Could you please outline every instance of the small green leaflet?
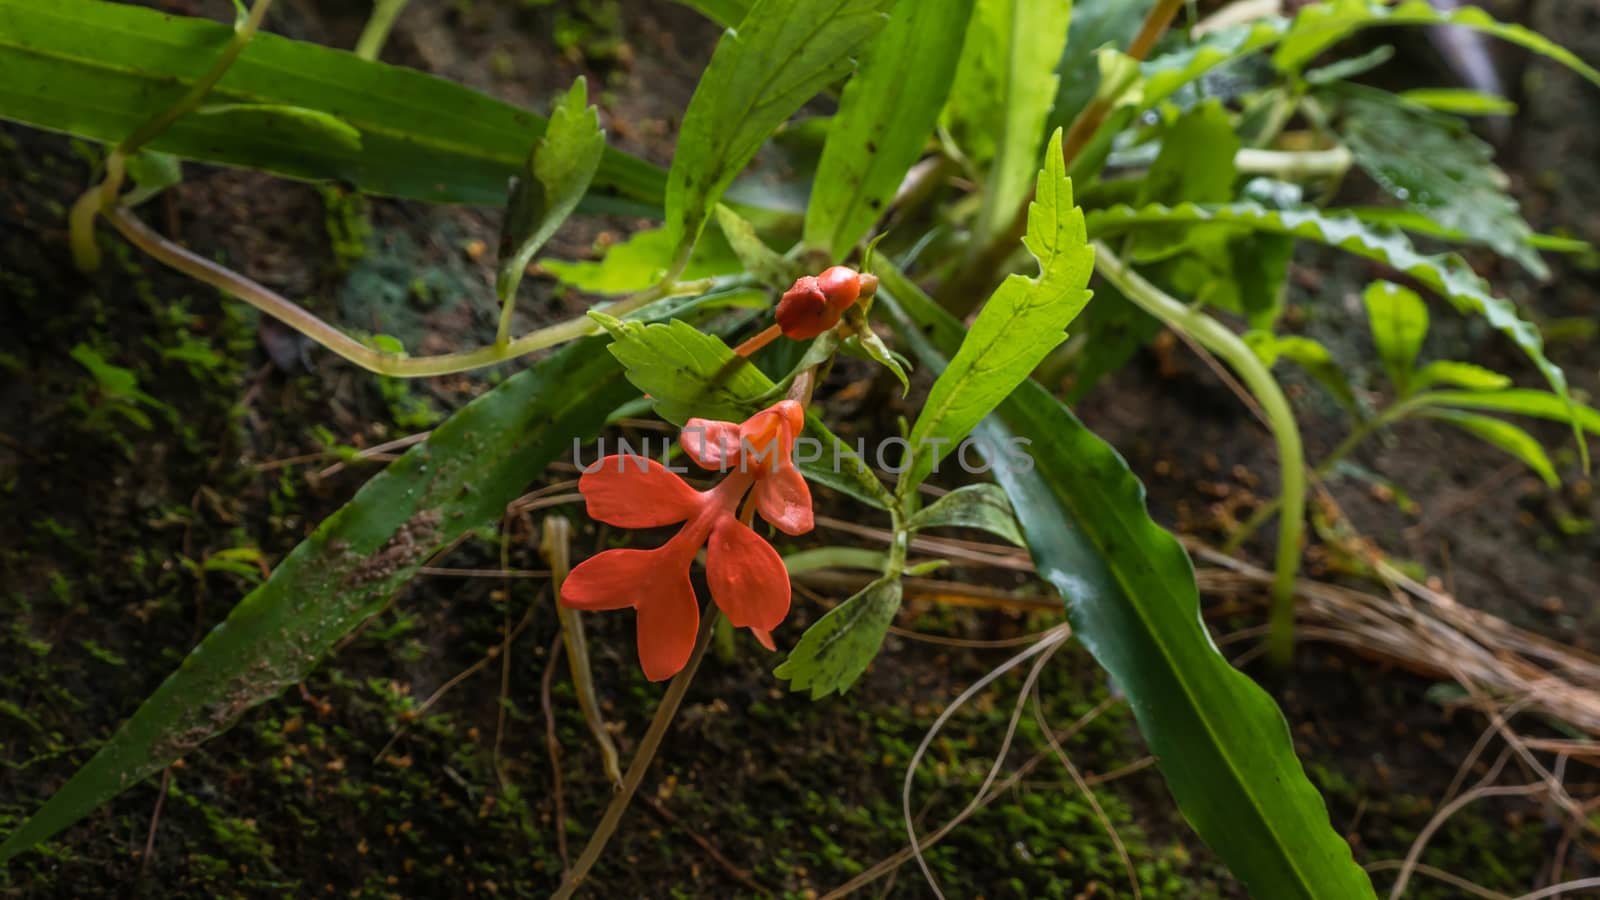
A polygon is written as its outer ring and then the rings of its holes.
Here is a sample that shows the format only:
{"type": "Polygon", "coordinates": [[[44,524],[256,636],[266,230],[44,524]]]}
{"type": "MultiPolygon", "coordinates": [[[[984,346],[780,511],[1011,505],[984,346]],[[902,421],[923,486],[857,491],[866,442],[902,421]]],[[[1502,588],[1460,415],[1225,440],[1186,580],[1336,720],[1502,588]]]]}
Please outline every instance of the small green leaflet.
{"type": "Polygon", "coordinates": [[[1331,393],[1341,406],[1352,411],[1358,410],[1357,401],[1345,375],[1324,346],[1315,340],[1297,335],[1274,335],[1260,330],[1244,334],[1245,341],[1265,364],[1272,366],[1280,359],[1286,359],[1299,366],[1319,384],[1331,393]]]}
{"type": "Polygon", "coordinates": [[[756,0],[737,30],[729,29],[719,42],[686,111],[666,188],[666,227],[674,246],[673,265],[681,262],[698,239],[716,202],[770,134],[813,95],[851,70],[853,53],[883,27],[882,0],[756,0]]]}
{"type": "Polygon", "coordinates": [[[1065,176],[1059,128],[1050,140],[1037,181],[1036,200],[1029,206],[1029,226],[1023,242],[1039,263],[1040,273],[1035,279],[1016,274],[1008,276],[985,304],[958,352],[935,383],[909,437],[914,462],[901,479],[902,491],[914,488],[932,472],[938,461],[1023,380],[1065,336],[1065,328],[1091,298],[1086,287],[1094,266],[1093,253],[1088,244],[1082,212],[1073,205],[1071,181],[1065,176]]]}
{"type": "Polygon", "coordinates": [[[779,291],[787,290],[802,273],[799,262],[787,258],[768,247],[757,233],[753,225],[724,204],[718,204],[715,208],[717,223],[743,268],[766,286],[779,291]]]}
{"type": "Polygon", "coordinates": [[[1460,411],[1433,408],[1422,410],[1422,415],[1449,423],[1510,454],[1528,466],[1552,489],[1559,487],[1560,481],[1550,460],[1538,441],[1521,428],[1499,419],[1460,411]]]}
{"type": "Polygon", "coordinates": [[[150,199],[163,191],[180,183],[182,179],[181,161],[173,155],[145,149],[137,152],[127,159],[126,170],[135,187],[121,198],[120,202],[126,206],[136,206],[150,199]]]}
{"type": "Polygon", "coordinates": [[[883,214],[910,166],[921,154],[949,90],[963,43],[974,0],[896,0],[887,25],[865,52],[858,72],[846,83],[816,170],[805,221],[805,242],[828,252],[831,259],[843,259],[883,214]]]}
{"type": "Polygon", "coordinates": [[[1516,113],[1517,105],[1508,99],[1492,94],[1464,88],[1419,88],[1403,91],[1398,96],[1403,100],[1440,112],[1468,116],[1510,116],[1516,113]]]}
{"type": "MultiPolygon", "coordinates": [[[[611,295],[624,295],[647,289],[660,283],[669,271],[675,249],[674,239],[664,228],[637,231],[623,242],[609,245],[600,261],[543,260],[540,265],[564,284],[584,292],[611,295]]],[[[697,244],[687,266],[680,276],[684,280],[736,273],[742,270],[742,265],[720,231],[711,231],[697,244]]]]}
{"type": "Polygon", "coordinates": [[[596,107],[588,106],[586,80],[580,77],[553,110],[546,131],[534,148],[522,173],[516,178],[501,233],[497,290],[503,299],[513,292],[532,257],[576,209],[598,170],[606,143],[596,107]]]}
{"type": "Polygon", "coordinates": [[[1412,372],[1429,327],[1428,314],[1425,304],[1415,292],[1391,282],[1379,281],[1371,284],[1364,292],[1363,299],[1376,349],[1391,380],[1402,393],[1407,390],[1412,372]]]}
{"type": "Polygon", "coordinates": [[[1439,385],[1446,385],[1471,390],[1500,390],[1510,387],[1512,379],[1505,375],[1471,363],[1441,360],[1430,363],[1417,371],[1410,380],[1410,390],[1415,391],[1439,385]]]}
{"type": "Polygon", "coordinates": [[[1004,490],[995,484],[982,483],[964,486],[945,495],[912,516],[906,526],[911,530],[945,527],[973,528],[986,531],[1020,547],[1027,546],[1004,490]]]}
{"type": "Polygon", "coordinates": [[[1086,219],[1091,234],[1097,238],[1154,224],[1178,222],[1218,222],[1318,241],[1392,266],[1432,289],[1461,310],[1476,312],[1519,347],[1534,362],[1558,396],[1569,405],[1571,424],[1587,466],[1587,447],[1576,419],[1578,406],[1571,400],[1564,371],[1545,356],[1542,336],[1536,326],[1520,318],[1513,303],[1493,295],[1491,287],[1457,256],[1427,255],[1416,250],[1401,232],[1373,227],[1352,216],[1335,210],[1273,210],[1252,202],[1204,207],[1186,203],[1173,208],[1157,205],[1138,209],[1122,206],[1091,212],[1086,219]]]}
{"type": "Polygon", "coordinates": [[[878,579],[825,615],[808,629],[785,661],[773,671],[776,676],[789,682],[792,691],[809,690],[813,701],[833,693],[844,693],[860,676],[875,657],[902,599],[902,584],[896,575],[878,579]]]}

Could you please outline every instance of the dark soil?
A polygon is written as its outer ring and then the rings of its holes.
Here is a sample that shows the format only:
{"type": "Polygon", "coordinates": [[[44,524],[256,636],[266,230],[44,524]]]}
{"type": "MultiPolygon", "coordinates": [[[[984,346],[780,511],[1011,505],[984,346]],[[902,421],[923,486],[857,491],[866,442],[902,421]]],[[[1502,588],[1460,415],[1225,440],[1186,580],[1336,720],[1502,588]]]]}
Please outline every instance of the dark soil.
{"type": "MultiPolygon", "coordinates": [[[[376,469],[369,463],[317,478],[344,448],[363,448],[431,426],[505,373],[409,382],[380,379],[310,351],[245,308],[148,260],[106,232],[104,270],[82,276],[67,253],[64,210],[89,179],[88,150],[67,139],[0,125],[0,314],[0,569],[0,834],[9,831],[89,756],[256,582],[376,469]],[[140,396],[109,392],[70,351],[79,346],[136,377],[140,396]]],[[[562,666],[550,692],[565,804],[558,813],[539,682],[558,626],[545,580],[424,576],[294,691],[245,715],[237,727],[0,873],[0,897],[546,896],[561,876],[560,824],[575,856],[611,793],[562,666]],[[505,630],[528,613],[531,624],[496,658],[505,630]],[[423,713],[422,701],[487,659],[423,713]]],[[[586,892],[595,897],[701,897],[822,895],[905,845],[900,788],[912,751],[948,700],[1005,658],[1004,651],[949,648],[896,637],[854,691],[819,703],[784,691],[765,653],[740,635],[706,664],[647,784],[586,892]]],[[[145,211],[156,226],[347,325],[393,334],[426,353],[478,344],[493,336],[491,260],[498,212],[352,198],[251,173],[186,165],[186,182],[145,211]]],[[[1465,602],[1579,646],[1594,646],[1600,567],[1593,498],[1562,427],[1534,428],[1558,454],[1566,488],[1553,494],[1492,451],[1428,424],[1407,424],[1357,454],[1416,501],[1411,513],[1348,477],[1329,484],[1350,522],[1396,556],[1422,564],[1465,602]]],[[[581,73],[599,94],[614,144],[662,164],[670,159],[673,131],[719,31],[689,9],[664,2],[413,0],[384,59],[425,69],[539,110],[581,73]]],[[[1249,668],[1282,703],[1308,768],[1362,863],[1403,856],[1485,723],[1437,703],[1433,682],[1306,644],[1291,669],[1249,668]]],[[[1182,348],[1159,344],[1094,390],[1079,411],[1146,478],[1156,518],[1185,533],[1217,541],[1234,514],[1220,494],[1271,496],[1277,466],[1270,441],[1224,386],[1182,348]]],[[[1128,883],[1109,839],[1060,766],[1050,760],[926,855],[947,897],[1125,897],[1128,883]]],[[[1563,71],[1539,62],[1525,69],[1523,107],[1505,160],[1532,225],[1600,242],[1600,97],[1563,71]]],[[[1154,768],[1100,785],[1096,794],[1134,857],[1145,897],[1241,897],[1240,888],[1180,819],[1154,768]]],[[[1423,861],[1513,896],[1541,881],[1562,821],[1536,805],[1477,803],[1441,830],[1423,861]]],[[[924,834],[956,814],[983,783],[1022,679],[1017,672],[954,717],[921,766],[912,803],[924,834]]],[[[1297,321],[1349,360],[1371,359],[1355,295],[1378,269],[1307,250],[1295,271],[1297,321]]],[[[638,674],[627,615],[589,616],[597,685],[624,756],[631,752],[661,691],[638,674]]],[[[1536,320],[1595,319],[1600,305],[1593,275],[1562,261],[1546,286],[1475,257],[1536,320]]],[[[968,640],[1014,637],[1055,624],[1055,615],[909,605],[899,626],[968,640]]],[[[1040,684],[1046,718],[1059,729],[1104,700],[1110,686],[1075,644],[1054,658],[1040,684]]],[[[1492,332],[1437,305],[1430,354],[1477,361],[1539,384],[1517,352],[1492,332]]],[[[1126,706],[1114,705],[1067,744],[1084,774],[1110,773],[1146,754],[1126,706]]],[[[278,33],[348,47],[360,29],[367,3],[282,0],[270,23],[278,33]]],[[[1600,60],[1600,14],[1593,3],[1532,4],[1533,26],[1600,60]]],[[[1313,385],[1295,386],[1312,459],[1334,446],[1348,425],[1313,385]]],[[[1551,348],[1579,388],[1600,395],[1593,330],[1551,348]]],[[[572,223],[546,252],[573,259],[638,223],[572,223]]],[[[531,278],[522,308],[552,320],[581,310],[583,301],[531,278]]],[[[457,569],[498,568],[499,536],[485,533],[434,564],[457,569]]],[[[862,894],[920,898],[929,892],[912,863],[862,894]]],[[[508,537],[511,567],[542,570],[535,536],[519,524],[508,537]]],[[[1011,766],[1048,750],[1030,708],[1019,725],[1011,766]]],[[[793,640],[826,606],[801,598],[778,640],[793,640]]],[[[868,428],[892,428],[892,404],[857,403],[868,428]]],[[[1593,869],[1592,847],[1576,846],[1566,876],[1593,869]]],[[[172,1],[171,12],[221,15],[220,4],[172,1]]],[[[1311,574],[1337,576],[1336,557],[1322,553],[1311,574]]],[[[1425,882],[1408,897],[1460,896],[1425,882]]],[[[1421,48],[1418,81],[1440,82],[1421,48]]],[[[599,544],[584,525],[574,552],[599,544]]]]}

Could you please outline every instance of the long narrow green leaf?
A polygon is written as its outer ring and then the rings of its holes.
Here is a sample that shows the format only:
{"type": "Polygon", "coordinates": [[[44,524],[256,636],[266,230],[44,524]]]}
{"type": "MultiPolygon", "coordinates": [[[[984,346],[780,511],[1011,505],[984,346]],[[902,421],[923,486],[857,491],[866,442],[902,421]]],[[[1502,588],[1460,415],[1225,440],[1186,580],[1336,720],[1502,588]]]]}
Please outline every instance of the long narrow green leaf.
{"type": "Polygon", "coordinates": [[[1436,391],[1418,395],[1430,404],[1449,407],[1511,413],[1561,422],[1575,421],[1585,431],[1600,437],[1600,411],[1580,403],[1570,403],[1551,393],[1538,390],[1513,388],[1499,391],[1466,390],[1462,391],[1436,391]]]}
{"type": "Polygon", "coordinates": [[[1036,170],[1039,146],[1046,133],[1046,123],[1056,96],[1058,80],[1056,72],[1068,34],[1072,7],[1070,0],[982,0],[979,13],[1002,38],[1000,59],[1001,92],[984,99],[998,115],[997,151],[987,184],[978,225],[978,245],[984,245],[1001,230],[1007,228],[1021,204],[1025,202],[1031,176],[1036,170]]]}
{"type": "MultiPolygon", "coordinates": [[[[359,134],[359,141],[308,138],[307,129],[283,130],[281,115],[188,115],[151,141],[151,148],[187,158],[260,169],[299,179],[341,181],[367,192],[431,201],[501,205],[509,178],[517,173],[546,124],[541,117],[457,84],[412,70],[363,60],[347,52],[262,33],[257,34],[207,99],[215,107],[295,109],[342,123],[359,134]]],[[[119,141],[186,91],[234,33],[222,24],[104,0],[0,0],[0,117],[107,142],[119,141]]],[[[642,161],[608,149],[595,182],[614,196],[591,194],[586,209],[632,211],[660,207],[666,186],[662,171],[642,161]]]]}
{"type": "Polygon", "coordinates": [[[1422,415],[1449,423],[1510,454],[1529,467],[1552,489],[1559,487],[1560,480],[1551,461],[1538,441],[1524,429],[1497,418],[1453,410],[1435,408],[1422,410],[1422,415]]]}
{"type": "MultiPolygon", "coordinates": [[[[1174,207],[1154,205],[1136,209],[1125,205],[1089,213],[1087,220],[1090,237],[1099,238],[1147,226],[1177,223],[1221,223],[1321,242],[1385,264],[1406,273],[1451,302],[1456,308],[1482,315],[1490,325],[1513,341],[1534,363],[1559,397],[1572,404],[1564,371],[1545,356],[1542,336],[1535,324],[1521,319],[1512,303],[1493,294],[1491,286],[1456,255],[1428,255],[1417,251],[1402,232],[1374,227],[1353,216],[1336,211],[1310,209],[1274,210],[1252,202],[1216,206],[1180,205],[1174,207]]],[[[1588,456],[1579,426],[1573,421],[1574,432],[1588,456]]]]}
{"type": "Polygon", "coordinates": [[[508,504],[547,464],[602,427],[606,412],[636,394],[600,337],[574,344],[469,404],[367,484],[276,567],[270,579],[243,599],[83,768],[0,846],[0,863],[30,848],[233,725],[248,710],[304,679],[339,640],[388,602],[430,556],[473,528],[493,523],[508,504]]]}
{"type": "Polygon", "coordinates": [[[748,163],[772,132],[826,85],[847,73],[852,65],[851,55],[884,25],[883,0],[756,0],[738,29],[729,29],[719,42],[686,111],[666,188],[667,229],[682,256],[697,240],[721,194],[748,163]]]}
{"type": "Polygon", "coordinates": [[[1036,199],[1030,204],[1025,244],[1041,269],[1036,279],[1016,274],[1007,277],[988,300],[954,358],[934,384],[909,436],[913,462],[901,481],[903,491],[921,483],[943,457],[985,417],[1066,337],[1065,328],[1090,300],[1086,287],[1094,267],[1094,254],[1087,241],[1082,213],[1073,203],[1071,181],[1066,177],[1059,128],[1050,140],[1037,181],[1036,199]]]}
{"type": "Polygon", "coordinates": [[[1361,29],[1386,25],[1456,25],[1483,32],[1559,62],[1600,86],[1600,72],[1545,36],[1522,26],[1500,22],[1476,6],[1463,5],[1453,10],[1440,10],[1425,0],[1409,0],[1393,5],[1377,0],[1332,0],[1327,2],[1308,5],[1300,13],[1274,53],[1274,61],[1280,69],[1297,72],[1327,48],[1361,29]]]}
{"type": "Polygon", "coordinates": [[[869,46],[859,69],[845,87],[816,171],[805,221],[805,238],[809,244],[828,250],[832,258],[841,260],[881,217],[910,167],[922,152],[946,98],[962,48],[974,0],[896,0],[887,26],[869,46]]]}
{"type": "MultiPolygon", "coordinates": [[[[1073,630],[1127,694],[1140,727],[1185,817],[1257,898],[1373,898],[1371,883],[1329,822],[1325,806],[1295,757],[1288,727],[1269,696],[1221,656],[1199,620],[1197,592],[1190,561],[1177,541],[1148,517],[1142,486],[1120,457],[1035,382],[1023,382],[979,430],[991,445],[1005,446],[1012,437],[1028,441],[1033,467],[997,465],[994,473],[1011,498],[1039,572],[1062,593],[1073,630]]],[[[897,315],[899,330],[927,367],[937,369],[962,341],[962,326],[897,273],[881,269],[883,305],[897,315]]]]}

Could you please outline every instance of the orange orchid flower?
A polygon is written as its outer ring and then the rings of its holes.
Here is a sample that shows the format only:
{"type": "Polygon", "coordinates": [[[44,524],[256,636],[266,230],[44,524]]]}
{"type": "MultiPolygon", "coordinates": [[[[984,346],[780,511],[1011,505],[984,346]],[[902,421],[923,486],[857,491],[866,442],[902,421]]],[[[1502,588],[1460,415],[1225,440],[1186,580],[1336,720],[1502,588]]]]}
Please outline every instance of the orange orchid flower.
{"type": "Polygon", "coordinates": [[[792,460],[794,443],[804,426],[803,407],[787,399],[738,423],[690,418],[679,437],[686,454],[699,466],[729,474],[709,491],[697,491],[657,462],[640,456],[609,455],[584,472],[578,484],[592,518],[623,528],[649,528],[684,523],[679,532],[658,549],[614,549],[597,554],[574,568],[561,586],[560,603],[582,610],[635,609],[638,651],[643,672],[652,682],[671,678],[687,664],[699,629],[699,605],[689,576],[690,565],[702,546],[706,548],[706,573],[713,601],[734,626],[749,628],[766,648],[775,649],[770,632],[782,622],[790,608],[790,581],[778,553],[749,526],[756,512],[777,529],[796,536],[812,530],[814,524],[810,490],[792,460]]]}

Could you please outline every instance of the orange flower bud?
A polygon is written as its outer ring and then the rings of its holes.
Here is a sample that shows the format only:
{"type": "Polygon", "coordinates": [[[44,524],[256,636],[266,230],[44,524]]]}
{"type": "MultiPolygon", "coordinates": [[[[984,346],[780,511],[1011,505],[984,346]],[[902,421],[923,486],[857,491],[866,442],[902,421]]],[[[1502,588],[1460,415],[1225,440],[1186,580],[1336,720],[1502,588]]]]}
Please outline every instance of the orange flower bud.
{"type": "Polygon", "coordinates": [[[873,276],[864,276],[847,266],[832,266],[816,276],[802,276],[780,299],[776,312],[777,323],[786,337],[797,340],[811,339],[836,326],[844,312],[865,293],[873,293],[878,280],[873,276]]]}

